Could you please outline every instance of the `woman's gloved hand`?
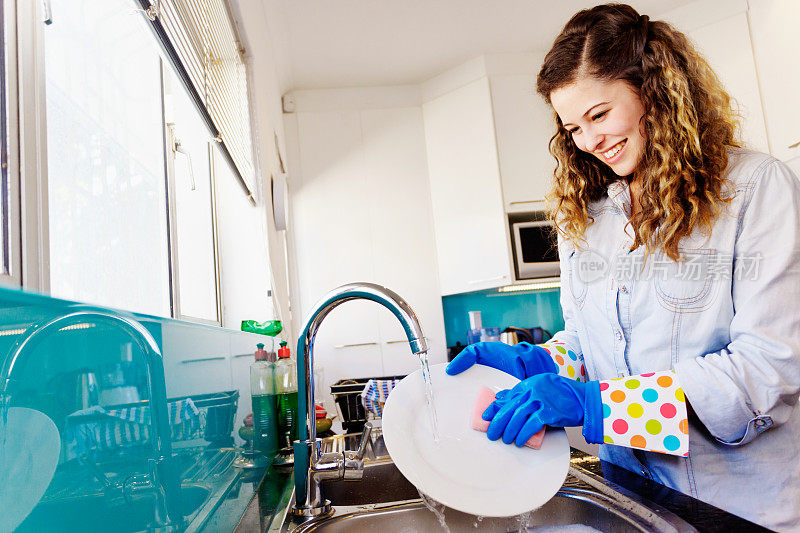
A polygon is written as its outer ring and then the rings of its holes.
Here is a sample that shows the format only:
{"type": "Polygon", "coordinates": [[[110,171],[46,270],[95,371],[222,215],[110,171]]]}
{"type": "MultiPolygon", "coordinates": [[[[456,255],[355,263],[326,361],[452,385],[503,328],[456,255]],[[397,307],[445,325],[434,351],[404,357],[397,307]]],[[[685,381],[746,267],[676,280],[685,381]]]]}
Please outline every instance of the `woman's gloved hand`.
{"type": "Polygon", "coordinates": [[[518,446],[522,446],[546,425],[554,427],[567,427],[583,425],[583,434],[588,443],[603,443],[603,415],[599,381],[581,382],[562,377],[556,374],[545,373],[533,376],[518,383],[514,388],[498,392],[495,401],[484,411],[482,418],[487,421],[491,421],[487,431],[488,438],[494,441],[502,436],[503,442],[509,445],[512,441],[518,446]]]}
{"type": "Polygon", "coordinates": [[[479,342],[466,347],[454,358],[446,368],[446,374],[455,375],[460,373],[477,363],[495,368],[523,380],[532,376],[544,373],[558,373],[558,367],[546,350],[538,346],[523,342],[512,346],[501,342],[479,342]]]}

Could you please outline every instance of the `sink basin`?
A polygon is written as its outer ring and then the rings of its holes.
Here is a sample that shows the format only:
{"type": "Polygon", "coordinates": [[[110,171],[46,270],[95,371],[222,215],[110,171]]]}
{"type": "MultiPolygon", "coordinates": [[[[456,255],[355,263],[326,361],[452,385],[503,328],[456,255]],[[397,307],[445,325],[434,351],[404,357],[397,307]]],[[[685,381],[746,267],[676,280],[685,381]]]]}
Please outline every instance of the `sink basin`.
{"type": "MultiPolygon", "coordinates": [[[[66,499],[40,503],[19,527],[15,533],[50,531],[99,532],[97,533],[112,531],[120,533],[147,531],[154,518],[154,501],[150,498],[141,499],[131,503],[121,501],[111,506],[103,496],[95,496],[66,499]]],[[[210,493],[206,487],[198,485],[183,485],[182,489],[183,513],[188,517],[197,511],[206,501],[210,493]]]]}
{"type": "Polygon", "coordinates": [[[389,462],[365,464],[363,478],[359,481],[346,481],[340,480],[323,482],[323,493],[333,506],[356,506],[419,499],[420,495],[415,486],[404,477],[393,463],[389,462]]]}
{"type": "Polygon", "coordinates": [[[608,498],[589,490],[565,487],[552,499],[536,511],[518,517],[498,518],[483,518],[438,506],[439,512],[433,513],[421,500],[366,509],[358,509],[324,519],[310,521],[292,530],[292,533],[357,533],[363,531],[379,531],[383,533],[418,531],[444,531],[442,519],[450,532],[486,532],[535,531],[539,528],[552,528],[555,532],[560,527],[581,525],[586,531],[641,532],[670,532],[695,531],[687,524],[674,524],[666,521],[655,513],[620,505],[608,498]]]}
{"type": "Polygon", "coordinates": [[[434,511],[425,505],[416,489],[391,462],[381,461],[366,464],[362,481],[329,481],[324,484],[323,493],[335,509],[331,516],[318,518],[296,524],[288,515],[285,522],[276,529],[270,528],[270,532],[295,533],[326,533],[372,531],[384,533],[418,531],[445,531],[442,520],[451,533],[476,532],[536,531],[540,528],[555,532],[562,528],[573,531],[656,532],[672,533],[696,531],[693,527],[675,515],[617,487],[612,487],[601,479],[585,471],[571,467],[566,481],[556,496],[539,509],[518,517],[498,518],[483,518],[454,510],[432,502],[434,511]],[[583,529],[570,529],[580,525],[583,529]]]}

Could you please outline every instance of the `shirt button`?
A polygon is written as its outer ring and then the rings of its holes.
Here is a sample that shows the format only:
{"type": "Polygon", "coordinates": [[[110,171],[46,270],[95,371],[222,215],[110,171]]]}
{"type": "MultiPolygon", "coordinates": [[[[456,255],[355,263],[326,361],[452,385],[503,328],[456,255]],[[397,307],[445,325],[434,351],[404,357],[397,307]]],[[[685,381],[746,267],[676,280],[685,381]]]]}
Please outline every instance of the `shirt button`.
{"type": "Polygon", "coordinates": [[[761,427],[765,425],[766,423],[765,421],[761,419],[757,419],[755,422],[755,425],[759,427],[761,427]]]}
{"type": "Polygon", "coordinates": [[[626,294],[628,293],[628,289],[626,285],[622,285],[621,288],[621,292],[625,293],[626,294]]]}

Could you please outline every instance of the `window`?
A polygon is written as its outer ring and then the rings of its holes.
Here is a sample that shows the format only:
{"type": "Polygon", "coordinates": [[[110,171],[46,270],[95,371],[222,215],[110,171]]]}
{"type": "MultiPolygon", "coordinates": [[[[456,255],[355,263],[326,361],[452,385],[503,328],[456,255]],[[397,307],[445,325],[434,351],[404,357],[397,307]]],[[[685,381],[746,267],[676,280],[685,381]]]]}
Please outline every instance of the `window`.
{"type": "Polygon", "coordinates": [[[152,6],[141,0],[51,0],[31,3],[0,0],[0,68],[0,127],[3,164],[0,193],[0,280],[11,277],[2,273],[19,270],[15,284],[52,293],[55,297],[235,328],[241,319],[272,317],[263,206],[257,206],[253,194],[259,190],[252,164],[246,77],[239,44],[223,0],[200,4],[160,2],[152,6]],[[170,38],[191,33],[191,52],[200,44],[203,60],[198,71],[195,56],[177,54],[170,38]],[[223,279],[217,209],[225,209],[226,263],[227,279],[223,279]],[[198,80],[187,75],[187,68],[209,79],[208,91],[198,95],[198,80]],[[214,24],[185,17],[214,14],[214,24]]]}
{"type": "Polygon", "coordinates": [[[204,121],[200,118],[191,98],[169,68],[165,68],[165,117],[170,145],[167,153],[170,162],[168,166],[174,201],[170,219],[177,242],[172,246],[173,264],[178,291],[175,295],[177,303],[175,317],[199,320],[206,322],[218,322],[215,239],[211,182],[210,147],[214,140],[204,121]]]}
{"type": "Polygon", "coordinates": [[[160,57],[153,39],[128,0],[51,0],[53,24],[45,26],[45,56],[51,293],[56,296],[165,316],[170,316],[170,282],[169,278],[160,57]]]}

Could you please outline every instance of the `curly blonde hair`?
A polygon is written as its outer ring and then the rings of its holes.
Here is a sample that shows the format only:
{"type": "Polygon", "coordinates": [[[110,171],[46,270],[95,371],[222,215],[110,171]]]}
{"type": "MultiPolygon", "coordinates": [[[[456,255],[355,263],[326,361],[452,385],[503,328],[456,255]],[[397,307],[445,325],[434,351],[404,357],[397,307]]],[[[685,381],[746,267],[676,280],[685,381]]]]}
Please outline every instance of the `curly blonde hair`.
{"type": "MultiPolygon", "coordinates": [[[[647,141],[642,160],[635,171],[642,184],[641,210],[632,221],[635,234],[633,250],[644,244],[647,255],[660,248],[673,260],[680,260],[679,243],[699,226],[708,233],[723,204],[731,200],[723,194],[724,172],[728,163],[727,146],[739,146],[737,135],[739,120],[730,97],[713,71],[684,35],[665,22],[651,20],[625,4],[606,4],[578,12],[568,22],[546,56],[537,79],[537,90],[549,104],[551,93],[586,76],[609,80],[624,80],[636,89],[645,109],[642,119],[647,141]]],[[[588,204],[601,198],[612,181],[620,179],[608,166],[578,148],[556,113],[557,130],[550,143],[550,151],[557,161],[554,186],[549,196],[551,215],[560,234],[575,245],[582,241],[584,232],[593,221],[588,204]]]]}

